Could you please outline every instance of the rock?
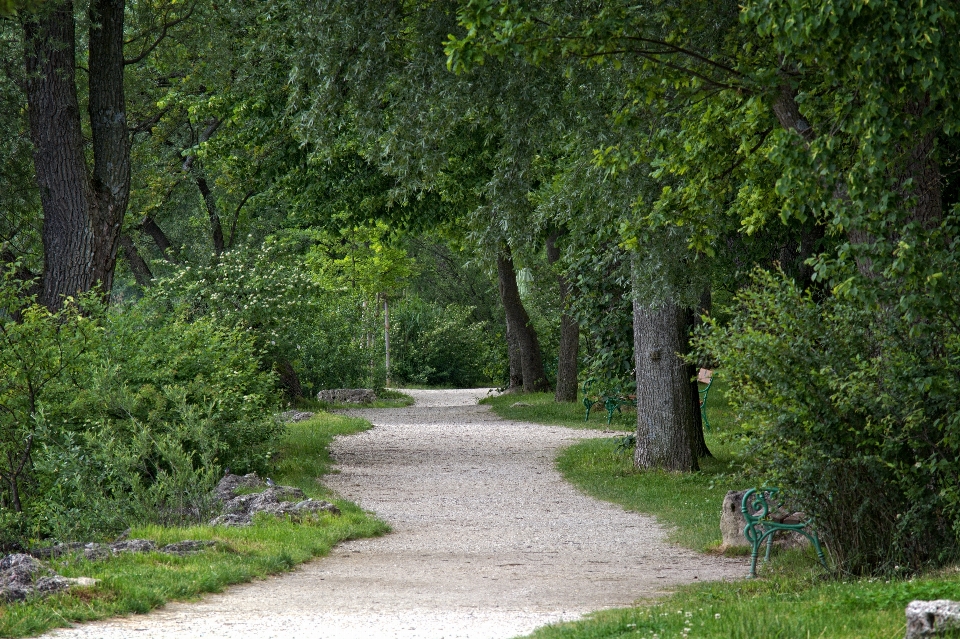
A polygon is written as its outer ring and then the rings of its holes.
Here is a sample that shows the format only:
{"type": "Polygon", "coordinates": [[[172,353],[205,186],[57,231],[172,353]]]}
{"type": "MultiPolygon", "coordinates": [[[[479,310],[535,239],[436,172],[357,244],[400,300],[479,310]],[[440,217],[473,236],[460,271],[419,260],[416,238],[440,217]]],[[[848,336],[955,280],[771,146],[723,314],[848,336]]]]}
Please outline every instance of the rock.
{"type": "Polygon", "coordinates": [[[83,546],[83,555],[87,560],[94,561],[105,559],[113,556],[113,553],[109,546],[103,544],[93,543],[89,543],[83,546]]]}
{"type": "Polygon", "coordinates": [[[209,525],[234,526],[249,525],[256,513],[265,513],[277,516],[291,516],[297,519],[304,514],[324,511],[339,515],[340,511],[332,504],[321,500],[305,499],[303,491],[298,488],[287,486],[274,486],[262,492],[236,496],[224,503],[224,514],[212,520],[209,525]]]}
{"type": "Polygon", "coordinates": [[[214,547],[217,543],[213,541],[187,540],[171,543],[159,549],[161,553],[184,556],[183,555],[199,552],[207,548],[214,547]]]}
{"type": "Polygon", "coordinates": [[[47,547],[35,548],[28,551],[30,555],[40,559],[47,559],[59,557],[72,552],[80,551],[87,545],[83,542],[73,542],[69,543],[59,543],[53,546],[47,547]]]}
{"type": "Polygon", "coordinates": [[[914,639],[934,636],[957,632],[960,634],[960,602],[947,600],[936,600],[930,601],[914,600],[906,608],[906,639],[914,639]]]}
{"type": "Polygon", "coordinates": [[[309,419],[313,417],[315,413],[311,412],[303,412],[295,410],[290,410],[284,412],[279,415],[280,419],[285,422],[292,423],[301,422],[309,419]]]}
{"type": "Polygon", "coordinates": [[[69,586],[86,587],[91,587],[96,585],[101,580],[87,577],[78,577],[76,578],[62,578],[67,582],[69,586]]]}
{"type": "Polygon", "coordinates": [[[371,403],[376,400],[376,393],[371,389],[333,389],[329,390],[322,390],[318,392],[316,397],[318,401],[330,403],[347,403],[362,404],[371,403]]]}
{"type": "Polygon", "coordinates": [[[723,548],[740,547],[749,547],[750,545],[744,536],[743,532],[746,525],[746,521],[741,510],[742,499],[747,490],[730,491],[725,495],[722,505],[720,524],[723,548]]]}
{"type": "Polygon", "coordinates": [[[221,502],[225,502],[235,497],[237,490],[245,488],[255,489],[264,487],[266,484],[258,477],[256,473],[251,473],[242,476],[231,474],[226,474],[219,482],[215,490],[215,495],[221,502]]]}
{"type": "Polygon", "coordinates": [[[27,554],[19,553],[6,556],[0,559],[0,601],[10,602],[22,600],[35,593],[48,594],[68,589],[69,584],[66,580],[45,567],[35,558],[27,554]]]}
{"type": "Polygon", "coordinates": [[[142,539],[132,539],[115,543],[110,545],[110,549],[112,554],[149,552],[156,551],[157,547],[154,541],[142,539]]]}
{"type": "MultiPolygon", "coordinates": [[[[746,521],[741,510],[741,503],[746,490],[730,491],[725,495],[722,506],[720,524],[722,539],[722,548],[743,547],[750,547],[750,543],[746,539],[743,532],[746,525],[746,521]]],[[[802,547],[809,544],[809,540],[802,534],[795,532],[782,532],[774,534],[774,543],[777,547],[786,549],[802,547]]],[[[783,508],[771,513],[771,520],[782,523],[799,523],[807,519],[804,513],[791,513],[783,508]]]]}

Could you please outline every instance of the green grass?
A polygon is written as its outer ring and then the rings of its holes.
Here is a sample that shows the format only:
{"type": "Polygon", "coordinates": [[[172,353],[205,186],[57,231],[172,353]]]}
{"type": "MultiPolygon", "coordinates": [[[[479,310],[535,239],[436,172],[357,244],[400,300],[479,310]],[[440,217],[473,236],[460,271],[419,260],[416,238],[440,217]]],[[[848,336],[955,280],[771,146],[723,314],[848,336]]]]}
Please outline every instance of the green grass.
{"type": "Polygon", "coordinates": [[[579,396],[576,403],[559,403],[554,401],[554,395],[550,393],[511,393],[485,398],[479,403],[490,405],[493,411],[503,418],[516,421],[526,421],[544,424],[565,426],[569,428],[631,431],[635,429],[636,413],[632,407],[624,407],[621,413],[615,413],[611,425],[606,425],[607,412],[601,405],[592,409],[589,422],[584,420],[585,408],[579,396]]]}
{"type": "MultiPolygon", "coordinates": [[[[760,568],[760,578],[729,583],[715,582],[682,587],[658,602],[641,602],[635,607],[597,612],[580,621],[544,627],[529,636],[534,639],[695,638],[737,639],[854,638],[894,639],[904,636],[904,608],[912,599],[960,598],[960,569],[942,570],[907,581],[859,580],[837,580],[823,574],[811,551],[775,552],[770,564],[760,568]]],[[[720,541],[719,510],[726,490],[743,487],[737,477],[733,451],[713,434],[731,426],[732,413],[725,400],[725,384],[719,378],[711,389],[707,407],[714,433],[707,433],[707,444],[716,457],[702,461],[700,473],[636,472],[629,452],[618,451],[614,437],[581,442],[563,450],[556,463],[565,478],[587,494],[621,505],[627,510],[652,514],[670,527],[670,541],[697,550],[715,550],[720,541]]],[[[549,406],[551,396],[537,394],[502,397],[487,401],[501,417],[584,428],[583,422],[571,423],[570,406],[549,406]],[[515,402],[530,403],[530,407],[509,408],[515,402]]]]}
{"type": "MultiPolygon", "coordinates": [[[[230,585],[288,570],[299,564],[327,553],[337,543],[343,540],[380,535],[388,531],[387,525],[364,512],[350,502],[335,500],[342,512],[339,517],[323,513],[301,524],[269,517],[258,518],[252,527],[231,528],[200,526],[187,528],[139,527],[131,530],[131,537],[151,539],[161,545],[187,539],[212,540],[218,542],[214,548],[191,556],[177,557],[155,553],[123,555],[96,563],[71,557],[53,561],[53,569],[67,577],[91,577],[102,580],[94,587],[74,589],[48,598],[0,606],[0,637],[30,636],[73,622],[94,620],[125,613],[144,613],[169,601],[194,599],[203,593],[218,592],[230,585]]],[[[330,498],[330,492],[316,480],[330,470],[329,444],[334,436],[358,432],[370,427],[364,420],[322,413],[310,420],[288,425],[272,475],[278,483],[301,487],[309,496],[330,498]]]]}

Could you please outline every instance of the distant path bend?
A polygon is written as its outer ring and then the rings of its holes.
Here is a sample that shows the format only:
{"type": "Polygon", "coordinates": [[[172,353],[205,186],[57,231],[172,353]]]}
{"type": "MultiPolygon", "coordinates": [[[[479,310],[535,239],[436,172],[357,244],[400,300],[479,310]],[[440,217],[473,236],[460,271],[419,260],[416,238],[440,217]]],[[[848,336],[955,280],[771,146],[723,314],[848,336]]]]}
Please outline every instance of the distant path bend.
{"type": "Polygon", "coordinates": [[[585,496],[562,480],[553,463],[559,450],[582,439],[606,434],[503,420],[477,401],[488,389],[467,390],[405,390],[417,400],[411,408],[350,410],[374,423],[373,430],[337,439],[332,448],[340,472],[324,478],[328,486],[389,522],[395,531],[385,537],[342,543],[329,555],[288,574],[234,587],[196,603],[173,603],[149,614],[115,619],[51,633],[51,637],[83,639],[145,638],[444,639],[508,639],[545,624],[573,619],[596,609],[621,606],[661,594],[678,584],[743,577],[745,561],[698,554],[665,542],[665,530],[652,518],[585,496]]]}

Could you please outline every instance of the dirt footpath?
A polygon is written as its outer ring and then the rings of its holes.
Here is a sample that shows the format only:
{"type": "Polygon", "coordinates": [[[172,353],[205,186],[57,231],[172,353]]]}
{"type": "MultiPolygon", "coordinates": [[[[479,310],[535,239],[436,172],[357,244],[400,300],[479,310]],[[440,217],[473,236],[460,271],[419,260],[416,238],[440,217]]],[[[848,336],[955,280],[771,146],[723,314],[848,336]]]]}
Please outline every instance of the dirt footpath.
{"type": "Polygon", "coordinates": [[[677,584],[744,577],[747,570],[745,560],[699,555],[664,542],[665,532],[652,518],[586,497],[564,482],[552,463],[559,450],[583,438],[610,434],[506,421],[476,403],[487,391],[405,391],[417,398],[417,405],[401,409],[375,409],[352,411],[374,423],[373,430],[336,440],[333,451],[340,472],[325,478],[330,487],[391,523],[394,532],[382,538],[344,543],[327,556],[289,574],[233,588],[195,603],[171,604],[147,615],[129,617],[58,631],[47,636],[63,638],[175,637],[337,639],[507,639],[552,622],[574,619],[591,610],[626,605],[664,592],[677,584]]]}

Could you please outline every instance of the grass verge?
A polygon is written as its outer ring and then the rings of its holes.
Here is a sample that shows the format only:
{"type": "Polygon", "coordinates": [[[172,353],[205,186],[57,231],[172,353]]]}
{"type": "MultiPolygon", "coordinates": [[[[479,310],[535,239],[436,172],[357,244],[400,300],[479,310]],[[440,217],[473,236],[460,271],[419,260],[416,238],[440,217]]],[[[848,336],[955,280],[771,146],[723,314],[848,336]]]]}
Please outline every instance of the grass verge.
{"type": "MultiPolygon", "coordinates": [[[[101,581],[94,587],[74,589],[48,598],[0,606],[0,637],[19,637],[35,635],[55,627],[127,613],[144,613],[169,601],[194,599],[205,593],[218,592],[230,585],[289,570],[299,564],[327,553],[337,543],[343,540],[380,535],[388,531],[387,525],[362,511],[353,503],[337,500],[343,514],[335,516],[324,513],[303,524],[269,517],[258,518],[251,527],[239,528],[199,526],[186,528],[141,527],[131,530],[131,537],[156,540],[157,546],[188,539],[217,541],[216,547],[193,555],[180,557],[154,553],[121,555],[104,561],[92,562],[72,557],[55,560],[50,566],[65,577],[92,577],[101,581]]],[[[336,435],[356,433],[370,427],[364,420],[322,413],[307,421],[288,425],[276,461],[273,477],[278,483],[300,487],[308,496],[330,498],[330,492],[316,480],[330,470],[329,444],[336,435]]]]}
{"type": "MultiPolygon", "coordinates": [[[[640,602],[636,607],[600,611],[580,621],[543,627],[529,636],[533,639],[701,638],[746,639],[856,638],[893,639],[904,636],[904,608],[912,599],[960,599],[960,569],[943,570],[908,580],[837,580],[824,577],[811,551],[775,552],[771,562],[760,570],[761,579],[699,584],[682,587],[659,602],[640,602]]],[[[565,478],[587,494],[622,506],[628,510],[652,514],[671,527],[670,540],[691,549],[713,551],[720,544],[719,511],[725,491],[740,487],[732,450],[708,432],[706,441],[716,457],[702,461],[701,472],[685,474],[635,471],[630,453],[617,449],[615,437],[585,441],[563,450],[556,463],[565,478]]],[[[583,422],[569,423],[570,406],[540,406],[552,400],[549,395],[513,395],[486,401],[502,417],[584,428],[583,422]],[[532,406],[509,407],[518,401],[532,406]]],[[[709,418],[716,433],[730,427],[732,414],[724,399],[725,387],[722,380],[716,380],[708,401],[709,418]]]]}
{"type": "Polygon", "coordinates": [[[561,403],[555,402],[553,393],[511,393],[484,398],[479,403],[489,405],[494,412],[505,419],[584,429],[614,430],[631,431],[635,429],[636,413],[632,407],[624,407],[620,413],[615,413],[610,425],[606,424],[607,412],[601,405],[592,409],[589,421],[585,421],[585,408],[579,397],[576,403],[561,403]]]}

